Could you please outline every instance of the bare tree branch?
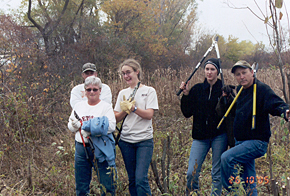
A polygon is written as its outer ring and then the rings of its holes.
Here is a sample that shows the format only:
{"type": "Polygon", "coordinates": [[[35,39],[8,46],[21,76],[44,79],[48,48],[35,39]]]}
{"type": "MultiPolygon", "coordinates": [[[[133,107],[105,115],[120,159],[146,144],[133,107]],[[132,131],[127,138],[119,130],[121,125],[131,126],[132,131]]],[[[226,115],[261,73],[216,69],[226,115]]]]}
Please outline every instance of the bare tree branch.
{"type": "Polygon", "coordinates": [[[65,4],[61,13],[61,14],[57,20],[54,24],[50,31],[47,33],[48,36],[54,31],[59,24],[67,8],[69,1],[70,0],[66,0],[65,3],[65,4]]]}
{"type": "Polygon", "coordinates": [[[41,1],[42,0],[38,0],[38,3],[43,12],[45,16],[49,22],[52,22],[52,20],[48,14],[47,11],[43,5],[41,1]]]}
{"type": "Polygon", "coordinates": [[[40,26],[31,16],[31,6],[32,2],[33,1],[29,0],[28,11],[27,15],[29,20],[30,20],[37,29],[41,32],[43,32],[43,27],[40,26]]]}
{"type": "Polygon", "coordinates": [[[50,54],[50,45],[49,38],[50,36],[57,27],[59,24],[67,8],[69,1],[70,0],[66,0],[64,6],[60,15],[56,21],[54,23],[47,13],[41,1],[42,0],[38,0],[38,2],[46,17],[48,21],[45,25],[44,27],[43,27],[34,20],[31,15],[31,10],[32,0],[29,0],[28,11],[27,15],[29,20],[33,23],[33,24],[40,32],[44,40],[45,45],[47,54],[50,54]],[[53,25],[53,26],[50,25],[54,24],[53,25]]]}
{"type": "MultiPolygon", "coordinates": [[[[258,5],[256,1],[254,1],[260,11],[264,18],[264,19],[259,16],[249,7],[248,6],[244,7],[237,7],[233,5],[230,5],[228,2],[226,3],[230,8],[235,9],[247,9],[255,16],[260,20],[264,22],[264,23],[266,22],[266,18],[267,18],[263,13],[258,5]]],[[[272,29],[272,24],[268,22],[266,24],[270,26],[271,26],[272,29]]]]}

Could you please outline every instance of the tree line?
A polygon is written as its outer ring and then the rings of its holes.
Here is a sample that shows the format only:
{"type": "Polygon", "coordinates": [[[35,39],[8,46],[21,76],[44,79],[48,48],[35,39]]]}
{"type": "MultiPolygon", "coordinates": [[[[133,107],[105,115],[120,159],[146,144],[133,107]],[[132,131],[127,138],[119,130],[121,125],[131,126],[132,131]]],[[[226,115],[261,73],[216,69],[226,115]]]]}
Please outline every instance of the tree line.
{"type": "MultiPolygon", "coordinates": [[[[117,71],[119,63],[130,57],[138,60],[145,69],[145,79],[144,83],[158,81],[162,88],[162,95],[160,99],[171,109],[160,112],[162,122],[160,126],[172,121],[171,114],[174,108],[177,115],[180,109],[175,106],[180,102],[174,102],[175,95],[174,86],[178,87],[184,76],[189,74],[200,60],[212,42],[212,37],[217,35],[202,30],[202,27],[197,25],[197,2],[193,0],[77,0],[49,0],[27,1],[23,0],[20,9],[16,12],[8,15],[0,14],[0,109],[2,132],[0,155],[3,172],[8,175],[11,171],[18,171],[22,166],[26,170],[26,162],[15,161],[22,157],[30,161],[31,156],[41,157],[42,153],[29,154],[32,148],[39,152],[40,144],[49,146],[48,138],[66,130],[67,118],[71,109],[68,102],[70,91],[74,85],[81,82],[80,74],[82,65],[87,62],[96,63],[100,77],[104,83],[110,83],[113,92],[117,92],[121,82],[117,71]],[[169,82],[161,78],[166,77],[170,78],[169,82]],[[188,73],[179,73],[183,71],[188,73]]],[[[288,75],[290,59],[289,50],[279,47],[289,45],[288,39],[279,39],[276,45],[278,49],[268,48],[262,43],[254,43],[231,36],[227,37],[219,36],[218,43],[223,69],[229,69],[236,61],[243,59],[249,62],[258,62],[261,69],[281,69],[288,75]],[[279,59],[276,57],[279,50],[279,59]]],[[[176,118],[170,129],[176,130],[176,123],[182,123],[176,118]]],[[[213,51],[208,57],[216,57],[213,51]]],[[[279,36],[280,28],[276,27],[279,36]]],[[[267,22],[272,18],[268,17],[267,22]]],[[[286,95],[290,93],[285,91],[286,95]]]]}

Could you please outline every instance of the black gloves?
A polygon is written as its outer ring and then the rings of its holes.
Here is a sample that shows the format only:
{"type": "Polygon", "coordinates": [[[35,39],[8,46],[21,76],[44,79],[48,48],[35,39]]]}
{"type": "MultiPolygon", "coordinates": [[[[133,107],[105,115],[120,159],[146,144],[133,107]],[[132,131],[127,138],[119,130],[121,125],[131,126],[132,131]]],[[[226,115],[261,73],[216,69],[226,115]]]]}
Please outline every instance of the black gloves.
{"type": "Polygon", "coordinates": [[[234,98],[235,96],[235,95],[233,91],[234,88],[235,90],[235,86],[231,85],[224,85],[226,86],[222,87],[222,91],[226,94],[228,95],[225,97],[229,97],[231,94],[234,98]]]}

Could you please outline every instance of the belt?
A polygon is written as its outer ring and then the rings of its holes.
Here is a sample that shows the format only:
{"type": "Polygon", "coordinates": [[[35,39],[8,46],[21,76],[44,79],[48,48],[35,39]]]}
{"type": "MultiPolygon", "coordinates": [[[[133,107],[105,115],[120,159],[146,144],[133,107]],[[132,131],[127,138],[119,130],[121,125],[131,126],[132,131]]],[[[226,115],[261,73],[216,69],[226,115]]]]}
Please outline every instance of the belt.
{"type": "MultiPolygon", "coordinates": [[[[89,143],[85,143],[85,147],[91,147],[89,143]]],[[[81,145],[82,145],[84,144],[80,142],[76,142],[79,143],[81,145]]]]}

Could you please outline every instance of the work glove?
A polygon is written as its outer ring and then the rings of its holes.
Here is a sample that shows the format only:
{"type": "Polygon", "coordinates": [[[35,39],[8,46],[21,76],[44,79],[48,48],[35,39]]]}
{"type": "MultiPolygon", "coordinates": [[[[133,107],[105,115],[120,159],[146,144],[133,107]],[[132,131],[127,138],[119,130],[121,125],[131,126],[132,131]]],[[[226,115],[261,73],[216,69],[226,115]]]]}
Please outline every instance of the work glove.
{"type": "Polygon", "coordinates": [[[75,119],[72,119],[71,117],[71,122],[72,126],[75,130],[76,132],[81,126],[81,122],[79,120],[75,119]]]}
{"type": "Polygon", "coordinates": [[[226,86],[222,87],[222,91],[226,94],[226,97],[229,97],[230,95],[235,96],[234,91],[233,93],[233,89],[235,89],[235,86],[231,85],[224,85],[226,86]]]}
{"type": "Polygon", "coordinates": [[[83,130],[81,130],[81,132],[82,136],[86,138],[91,135],[91,133],[87,131],[83,130]]]}
{"type": "Polygon", "coordinates": [[[133,105],[134,106],[136,102],[135,100],[131,101],[131,97],[129,100],[126,100],[125,95],[123,95],[123,101],[120,102],[120,106],[122,111],[127,112],[125,113],[129,114],[131,113],[131,109],[133,105]]]}

